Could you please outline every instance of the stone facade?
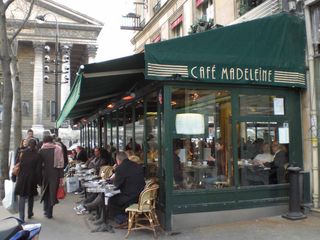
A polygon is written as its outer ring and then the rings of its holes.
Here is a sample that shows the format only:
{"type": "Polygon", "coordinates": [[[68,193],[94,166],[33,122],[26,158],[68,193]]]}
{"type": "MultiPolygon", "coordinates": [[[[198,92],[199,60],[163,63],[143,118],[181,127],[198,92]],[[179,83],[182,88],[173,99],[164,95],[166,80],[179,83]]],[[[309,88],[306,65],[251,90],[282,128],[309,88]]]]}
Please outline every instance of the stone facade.
{"type": "MultiPolygon", "coordinates": [[[[22,128],[25,130],[32,127],[35,133],[41,133],[46,129],[53,129],[55,125],[54,106],[56,99],[55,93],[56,91],[55,84],[57,82],[59,110],[61,109],[67,97],[80,65],[89,62],[94,62],[95,53],[97,50],[97,38],[103,26],[101,22],[92,18],[75,11],[67,7],[50,0],[45,1],[39,0],[36,2],[28,22],[18,36],[18,65],[20,73],[21,85],[22,113],[22,128]],[[36,21],[36,17],[41,15],[45,16],[45,22],[41,24],[36,21]],[[44,55],[49,55],[51,59],[47,64],[44,60],[44,55]],[[47,73],[43,70],[46,65],[50,66],[50,71],[47,73]],[[50,46],[50,52],[45,52],[44,46],[50,46]],[[44,82],[45,75],[49,77],[48,84],[44,82]],[[69,49],[68,52],[64,52],[66,45],[69,49]],[[54,51],[57,45],[59,51],[54,51]]],[[[12,4],[7,12],[8,30],[9,32],[17,28],[30,4],[28,0],[17,0],[12,4]]]]}

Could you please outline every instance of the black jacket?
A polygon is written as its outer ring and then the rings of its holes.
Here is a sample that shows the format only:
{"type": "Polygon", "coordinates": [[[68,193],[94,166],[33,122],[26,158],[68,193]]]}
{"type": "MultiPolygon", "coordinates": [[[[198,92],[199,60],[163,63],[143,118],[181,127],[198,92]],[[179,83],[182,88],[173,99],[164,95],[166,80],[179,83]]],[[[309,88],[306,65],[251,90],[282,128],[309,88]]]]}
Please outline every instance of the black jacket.
{"type": "Polygon", "coordinates": [[[19,174],[17,178],[17,182],[15,188],[15,194],[21,196],[25,197],[29,197],[37,195],[37,184],[40,184],[40,180],[41,162],[40,156],[37,152],[36,150],[27,149],[22,153],[20,161],[20,170],[19,174]]]}
{"type": "Polygon", "coordinates": [[[115,175],[114,185],[119,189],[123,199],[125,201],[131,202],[133,200],[138,200],[138,198],[141,192],[144,188],[145,184],[143,169],[142,165],[140,165],[131,161],[127,159],[126,159],[116,168],[115,175]]]}

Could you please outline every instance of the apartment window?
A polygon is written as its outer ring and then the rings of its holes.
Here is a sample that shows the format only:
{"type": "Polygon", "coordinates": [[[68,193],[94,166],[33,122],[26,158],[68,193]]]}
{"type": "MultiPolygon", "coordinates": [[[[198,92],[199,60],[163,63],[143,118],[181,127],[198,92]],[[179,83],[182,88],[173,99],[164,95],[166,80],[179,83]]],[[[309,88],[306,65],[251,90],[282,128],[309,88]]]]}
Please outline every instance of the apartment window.
{"type": "Polygon", "coordinates": [[[26,116],[24,117],[30,116],[31,112],[31,110],[30,101],[28,100],[22,100],[21,110],[22,114],[22,116],[26,116]]]}
{"type": "Polygon", "coordinates": [[[312,38],[315,48],[315,54],[320,54],[320,4],[317,4],[311,7],[311,20],[312,34],[312,38]]]}
{"type": "Polygon", "coordinates": [[[183,36],[183,14],[178,14],[180,15],[176,15],[176,17],[171,21],[170,22],[170,27],[171,31],[170,34],[171,38],[175,38],[178,37],[183,36]]]}
{"type": "Polygon", "coordinates": [[[198,20],[200,19],[208,21],[210,19],[214,19],[214,7],[213,0],[195,0],[195,4],[196,8],[195,15],[196,19],[194,20],[198,20]]]}

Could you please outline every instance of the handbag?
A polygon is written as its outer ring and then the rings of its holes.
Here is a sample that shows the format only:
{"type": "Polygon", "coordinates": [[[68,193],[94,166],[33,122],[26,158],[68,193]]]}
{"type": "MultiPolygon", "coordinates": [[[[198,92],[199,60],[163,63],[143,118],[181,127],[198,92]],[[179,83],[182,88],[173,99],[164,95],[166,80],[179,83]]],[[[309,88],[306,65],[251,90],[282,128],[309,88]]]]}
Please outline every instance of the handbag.
{"type": "Polygon", "coordinates": [[[12,170],[12,175],[16,176],[16,178],[19,174],[20,170],[20,164],[23,154],[23,152],[19,152],[19,158],[18,156],[19,161],[15,164],[12,170]]]}
{"type": "Polygon", "coordinates": [[[20,162],[16,164],[15,164],[12,170],[12,175],[17,176],[19,175],[20,169],[20,162]]]}
{"type": "Polygon", "coordinates": [[[59,186],[58,191],[57,189],[57,194],[56,195],[57,199],[64,199],[65,197],[65,191],[63,186],[59,186]]]}

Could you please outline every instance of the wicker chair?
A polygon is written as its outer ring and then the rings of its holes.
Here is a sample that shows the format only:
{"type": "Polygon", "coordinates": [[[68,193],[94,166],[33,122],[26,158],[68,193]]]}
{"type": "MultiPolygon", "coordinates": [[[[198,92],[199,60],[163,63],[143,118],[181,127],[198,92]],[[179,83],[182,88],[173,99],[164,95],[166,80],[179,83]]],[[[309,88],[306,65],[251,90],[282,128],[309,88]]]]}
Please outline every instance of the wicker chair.
{"type": "Polygon", "coordinates": [[[111,166],[101,166],[100,168],[99,175],[101,178],[105,180],[106,179],[110,178],[112,176],[113,172],[113,167],[111,166]]]}
{"type": "Polygon", "coordinates": [[[154,231],[154,237],[157,238],[155,226],[159,226],[159,222],[155,210],[155,205],[157,194],[159,188],[159,184],[152,184],[151,186],[147,186],[140,194],[138,203],[129,206],[125,210],[128,214],[128,231],[125,237],[127,238],[132,230],[144,229],[148,229],[154,231]]]}

